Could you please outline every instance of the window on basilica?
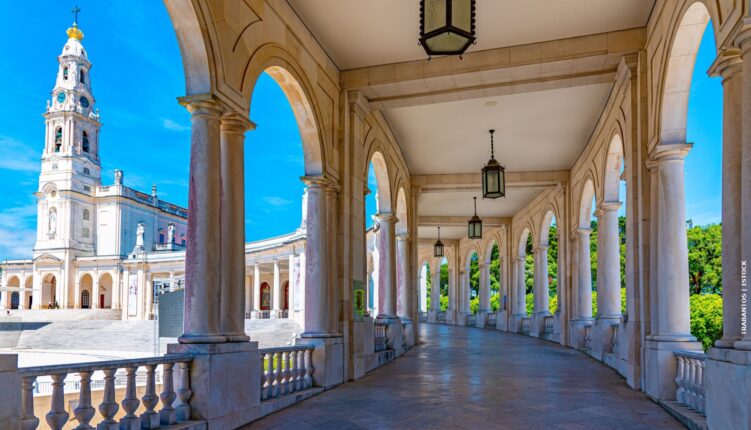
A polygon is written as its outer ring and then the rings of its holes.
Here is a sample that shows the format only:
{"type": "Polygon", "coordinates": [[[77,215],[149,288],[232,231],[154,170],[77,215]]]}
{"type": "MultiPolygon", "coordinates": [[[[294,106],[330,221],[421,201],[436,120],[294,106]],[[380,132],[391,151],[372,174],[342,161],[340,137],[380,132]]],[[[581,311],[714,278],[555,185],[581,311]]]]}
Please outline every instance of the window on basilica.
{"type": "Polygon", "coordinates": [[[90,232],[88,227],[84,227],[82,230],[82,237],[85,238],[89,238],[90,232]]]}
{"type": "Polygon", "coordinates": [[[84,209],[83,212],[83,220],[89,220],[90,218],[90,213],[88,209],[84,209]]]}
{"type": "Polygon", "coordinates": [[[63,78],[64,80],[68,80],[68,67],[65,67],[63,70],[63,78]]]}
{"type": "Polygon", "coordinates": [[[89,140],[88,135],[86,131],[83,131],[82,136],[82,149],[83,151],[88,153],[90,149],[89,140]]]}
{"type": "Polygon", "coordinates": [[[60,127],[56,129],[55,138],[55,152],[60,152],[62,144],[62,128],[60,127]]]}
{"type": "Polygon", "coordinates": [[[82,70],[80,72],[80,83],[85,84],[85,72],[86,71],[82,70]]]}

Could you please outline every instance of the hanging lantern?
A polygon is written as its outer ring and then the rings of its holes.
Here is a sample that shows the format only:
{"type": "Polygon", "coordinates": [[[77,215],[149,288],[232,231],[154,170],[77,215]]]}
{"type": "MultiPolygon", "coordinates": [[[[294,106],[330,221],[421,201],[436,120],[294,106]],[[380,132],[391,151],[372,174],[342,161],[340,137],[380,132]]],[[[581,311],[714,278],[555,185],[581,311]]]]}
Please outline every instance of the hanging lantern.
{"type": "Polygon", "coordinates": [[[438,227],[438,240],[435,242],[434,247],[434,257],[443,257],[444,255],[444,246],[440,239],[440,227],[438,227]]]}
{"type": "Polygon", "coordinates": [[[491,138],[491,158],[482,170],[482,178],[483,198],[487,198],[494,199],[505,196],[505,168],[498,163],[494,157],[494,145],[493,136],[495,130],[489,130],[491,138]]]}
{"type": "Polygon", "coordinates": [[[482,220],[478,217],[477,213],[476,204],[476,197],[474,197],[474,206],[475,210],[474,215],[468,222],[468,239],[482,239],[482,220]]]}
{"type": "Polygon", "coordinates": [[[420,0],[420,37],[419,42],[429,56],[442,55],[462,55],[469,46],[475,42],[475,14],[476,0],[420,0]]]}

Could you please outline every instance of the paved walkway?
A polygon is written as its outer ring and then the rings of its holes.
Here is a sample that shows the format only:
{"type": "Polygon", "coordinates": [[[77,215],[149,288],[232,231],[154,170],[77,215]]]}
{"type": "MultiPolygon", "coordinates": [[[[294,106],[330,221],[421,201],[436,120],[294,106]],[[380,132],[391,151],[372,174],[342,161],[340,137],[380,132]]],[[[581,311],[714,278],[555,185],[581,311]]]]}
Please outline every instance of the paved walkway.
{"type": "Polygon", "coordinates": [[[251,429],[588,429],[683,429],[681,425],[639,391],[632,390],[616,372],[578,352],[546,341],[488,330],[443,325],[421,324],[421,338],[424,343],[393,362],[372,372],[362,379],[328,391],[263,419],[246,428],[251,429]]]}

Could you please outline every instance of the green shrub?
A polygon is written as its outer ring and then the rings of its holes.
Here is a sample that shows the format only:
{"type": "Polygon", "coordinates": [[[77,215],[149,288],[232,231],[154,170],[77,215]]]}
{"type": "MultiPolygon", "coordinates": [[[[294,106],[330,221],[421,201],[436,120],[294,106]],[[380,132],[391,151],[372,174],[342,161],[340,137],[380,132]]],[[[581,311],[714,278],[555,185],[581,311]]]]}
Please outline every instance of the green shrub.
{"type": "Polygon", "coordinates": [[[717,340],[722,337],[723,324],[722,317],[722,297],[718,294],[695,294],[690,296],[690,306],[691,334],[701,341],[705,351],[717,340]]]}

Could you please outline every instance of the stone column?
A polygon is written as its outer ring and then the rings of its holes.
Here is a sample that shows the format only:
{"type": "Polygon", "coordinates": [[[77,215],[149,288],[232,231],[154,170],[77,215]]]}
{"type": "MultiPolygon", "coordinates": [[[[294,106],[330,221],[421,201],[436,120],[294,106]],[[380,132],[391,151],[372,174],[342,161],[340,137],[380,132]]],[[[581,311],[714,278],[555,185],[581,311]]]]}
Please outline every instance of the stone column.
{"type": "Polygon", "coordinates": [[[179,343],[219,343],[228,340],[220,332],[220,299],[221,295],[220,280],[221,229],[219,216],[221,188],[220,178],[217,174],[220,170],[220,106],[215,100],[207,99],[194,101],[191,97],[183,99],[192,117],[191,148],[189,182],[189,212],[186,257],[184,324],[184,333],[179,339],[179,343]]]}
{"type": "Polygon", "coordinates": [[[590,243],[590,237],[592,230],[581,228],[577,230],[578,262],[578,287],[577,296],[578,300],[577,307],[577,319],[584,320],[592,320],[592,285],[591,266],[590,243]]]}
{"type": "Polygon", "coordinates": [[[620,251],[618,217],[619,202],[610,202],[601,204],[600,210],[601,214],[598,218],[599,233],[601,246],[598,250],[598,263],[601,280],[598,284],[602,287],[598,289],[598,319],[606,318],[620,320],[621,316],[620,273],[620,251]]]}
{"type": "Polygon", "coordinates": [[[253,302],[252,300],[253,308],[251,318],[255,319],[259,319],[261,316],[261,290],[260,267],[258,263],[254,264],[253,281],[253,302]]]}
{"type": "Polygon", "coordinates": [[[408,258],[409,238],[409,234],[401,234],[396,237],[397,264],[398,284],[398,291],[399,297],[397,309],[398,316],[403,320],[410,320],[410,315],[412,308],[412,303],[407,273],[408,271],[408,258]]]}
{"type": "Polygon", "coordinates": [[[423,264],[420,270],[419,281],[420,289],[419,296],[419,300],[420,312],[427,312],[427,273],[426,266],[423,264]]]}
{"type": "Polygon", "coordinates": [[[657,237],[658,241],[657,264],[657,303],[652,304],[657,307],[657,332],[652,334],[652,339],[659,341],[696,341],[690,333],[688,258],[685,207],[684,158],[691,148],[691,144],[659,144],[653,158],[657,164],[658,186],[658,195],[656,199],[658,207],[658,222],[657,237]]]}
{"type": "Polygon", "coordinates": [[[440,310],[440,275],[441,265],[439,260],[438,263],[431,274],[432,278],[431,283],[431,310],[437,311],[440,310]]]}
{"type": "Polygon", "coordinates": [[[490,309],[489,297],[490,293],[490,287],[489,264],[480,264],[478,268],[480,273],[479,286],[479,311],[483,313],[487,313],[490,309]]]}
{"type": "MultiPolygon", "coordinates": [[[[329,264],[327,276],[327,295],[326,300],[327,306],[325,309],[327,331],[332,334],[341,333],[341,325],[342,293],[339,281],[339,264],[329,264]]],[[[339,216],[338,199],[339,191],[339,187],[334,181],[329,181],[325,191],[326,207],[326,221],[327,235],[326,250],[330,261],[338,261],[338,236],[337,223],[339,216]]],[[[394,303],[394,316],[397,308],[394,303]]]]}
{"type": "MultiPolygon", "coordinates": [[[[740,265],[741,277],[734,282],[739,283],[743,282],[740,288],[740,295],[736,296],[736,301],[742,301],[745,309],[745,332],[742,336],[742,340],[734,342],[735,348],[743,350],[751,350],[751,316],[751,292],[749,276],[749,263],[751,259],[751,18],[747,16],[744,20],[744,28],[736,40],[742,51],[743,71],[742,98],[742,145],[741,152],[742,156],[741,163],[742,168],[740,194],[742,223],[741,242],[741,259],[734,264],[740,265]]],[[[751,415],[751,411],[746,410],[747,414],[751,415]]],[[[730,298],[725,293],[723,297],[730,298]]],[[[740,318],[737,313],[736,320],[740,318]]]]}
{"type": "MultiPolygon", "coordinates": [[[[287,312],[288,318],[292,318],[294,310],[293,309],[293,302],[297,280],[296,257],[295,259],[294,248],[288,258],[288,276],[287,299],[286,297],[287,305],[287,312]]],[[[284,297],[283,297],[281,302],[284,302],[284,297]]]]}
{"type": "Polygon", "coordinates": [[[282,296],[281,285],[280,272],[279,261],[275,259],[273,262],[273,286],[272,303],[272,307],[271,318],[282,318],[282,296]]]}
{"type": "MultiPolygon", "coordinates": [[[[74,289],[74,307],[75,309],[79,309],[81,308],[80,297],[80,277],[75,280],[74,289]]],[[[25,297],[21,297],[22,300],[25,297]]],[[[21,308],[20,305],[19,308],[21,308]]],[[[24,296],[26,295],[21,295],[24,296]]]]}
{"type": "Polygon", "coordinates": [[[221,235],[221,307],[220,330],[227,340],[233,342],[244,342],[250,340],[244,330],[245,297],[243,292],[245,272],[245,224],[244,177],[244,132],[254,127],[250,120],[236,113],[226,113],[221,117],[220,134],[220,145],[221,209],[220,213],[221,235]]]}
{"type": "MultiPolygon", "coordinates": [[[[99,309],[99,302],[100,290],[99,279],[98,274],[94,277],[92,287],[92,294],[90,306],[91,309],[99,309]]],[[[154,312],[150,310],[150,314],[154,312]]]]}
{"type": "Polygon", "coordinates": [[[326,312],[328,308],[327,300],[327,274],[328,268],[326,211],[325,200],[325,189],[328,185],[328,180],[321,176],[301,178],[308,188],[307,230],[307,251],[309,255],[306,259],[305,272],[305,321],[302,337],[325,337],[329,334],[326,329],[327,319],[326,312]]]}
{"type": "Polygon", "coordinates": [[[253,283],[252,276],[246,274],[244,278],[245,282],[245,319],[250,318],[254,307],[253,300],[253,283]]]}
{"type": "Polygon", "coordinates": [[[516,308],[515,313],[520,317],[527,317],[526,308],[526,296],[525,273],[525,256],[519,256],[516,258],[517,276],[517,281],[516,308]]]}
{"type": "Polygon", "coordinates": [[[382,296],[382,307],[379,311],[378,318],[392,318],[396,316],[396,272],[395,225],[397,218],[391,214],[385,213],[380,213],[376,215],[379,225],[378,235],[379,275],[379,291],[382,296]]]}
{"type": "Polygon", "coordinates": [[[540,318],[544,316],[550,315],[549,308],[549,295],[548,272],[548,260],[547,256],[548,249],[548,245],[540,245],[535,250],[535,257],[536,261],[535,265],[536,281],[535,301],[536,305],[535,313],[539,314],[540,318]]]}
{"type": "Polygon", "coordinates": [[[715,347],[732,348],[735,342],[741,339],[740,314],[741,316],[740,285],[741,273],[740,269],[741,253],[742,219],[741,213],[742,135],[742,97],[743,93],[742,62],[739,51],[731,51],[719,56],[711,70],[712,76],[721,76],[723,87],[723,137],[722,160],[722,278],[723,296],[729,299],[723,300],[723,337],[715,342],[715,347]]]}

